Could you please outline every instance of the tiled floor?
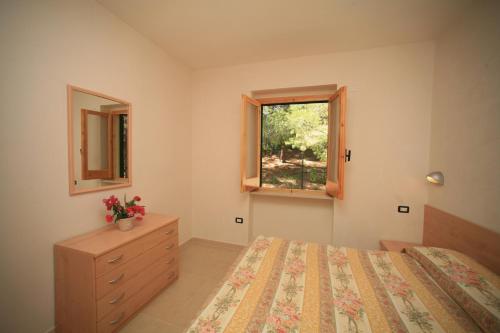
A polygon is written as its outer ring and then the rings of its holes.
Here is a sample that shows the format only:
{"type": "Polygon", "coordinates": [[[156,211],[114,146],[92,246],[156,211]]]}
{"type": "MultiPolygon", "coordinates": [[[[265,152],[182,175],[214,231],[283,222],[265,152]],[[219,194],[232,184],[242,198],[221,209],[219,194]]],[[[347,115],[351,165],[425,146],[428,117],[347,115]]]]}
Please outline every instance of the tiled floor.
{"type": "Polygon", "coordinates": [[[151,333],[155,332],[170,333],[183,332],[195,317],[206,299],[218,285],[243,248],[244,247],[198,239],[192,239],[180,247],[180,268],[179,279],[162,292],[143,309],[123,328],[122,333],[151,333]]]}

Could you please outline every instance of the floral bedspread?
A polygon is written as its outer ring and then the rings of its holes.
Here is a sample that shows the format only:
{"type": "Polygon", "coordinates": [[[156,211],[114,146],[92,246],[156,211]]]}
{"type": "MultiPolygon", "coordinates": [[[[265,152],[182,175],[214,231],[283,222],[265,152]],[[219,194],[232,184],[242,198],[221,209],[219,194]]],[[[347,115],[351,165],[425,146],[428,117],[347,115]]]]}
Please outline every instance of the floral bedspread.
{"type": "Polygon", "coordinates": [[[485,332],[500,332],[500,277],[487,269],[470,258],[461,253],[446,249],[431,247],[415,247],[408,250],[408,254],[417,260],[440,286],[444,290],[466,311],[485,332]]]}
{"type": "Polygon", "coordinates": [[[252,243],[220,289],[188,329],[188,333],[235,332],[403,332],[481,332],[468,315],[445,293],[416,261],[406,254],[381,251],[366,251],[260,236],[252,243]]]}

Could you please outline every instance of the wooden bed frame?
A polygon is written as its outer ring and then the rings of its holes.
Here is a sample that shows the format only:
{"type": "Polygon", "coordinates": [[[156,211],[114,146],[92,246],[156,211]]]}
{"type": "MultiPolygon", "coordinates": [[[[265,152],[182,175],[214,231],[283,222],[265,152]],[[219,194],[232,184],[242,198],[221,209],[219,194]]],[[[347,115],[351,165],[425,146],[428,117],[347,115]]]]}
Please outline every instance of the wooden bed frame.
{"type": "Polygon", "coordinates": [[[500,234],[428,205],[425,205],[424,214],[423,245],[439,247],[452,249],[463,253],[471,257],[494,272],[500,275],[500,234]]]}

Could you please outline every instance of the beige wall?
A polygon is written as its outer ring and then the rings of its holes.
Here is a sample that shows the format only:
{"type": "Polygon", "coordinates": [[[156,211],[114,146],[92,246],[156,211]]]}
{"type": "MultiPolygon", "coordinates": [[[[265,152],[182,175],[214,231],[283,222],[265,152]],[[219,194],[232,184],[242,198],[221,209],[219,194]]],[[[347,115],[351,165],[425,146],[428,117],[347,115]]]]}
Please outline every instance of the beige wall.
{"type": "Polygon", "coordinates": [[[264,233],[287,236],[307,235],[308,239],[324,242],[332,239],[331,232],[333,222],[333,243],[366,248],[375,248],[380,238],[389,238],[414,241],[421,240],[423,213],[423,205],[427,200],[427,185],[424,179],[428,169],[428,159],[433,70],[433,43],[417,43],[362,51],[296,58],[223,68],[196,71],[193,77],[192,118],[193,236],[243,244],[256,234],[264,233]],[[323,202],[310,204],[304,199],[255,198],[239,192],[239,154],[240,94],[258,90],[328,84],[348,86],[347,145],[353,157],[346,169],[346,187],[345,200],[329,204],[323,202]],[[411,205],[410,214],[397,214],[397,204],[411,205]],[[234,216],[245,217],[245,224],[234,224],[234,216]],[[271,227],[271,222],[282,227],[271,227]]]}
{"type": "Polygon", "coordinates": [[[488,228],[500,232],[500,65],[500,3],[494,0],[487,6],[476,7],[461,21],[453,26],[436,42],[435,74],[430,155],[430,170],[441,170],[445,176],[445,187],[432,186],[429,190],[429,204],[488,228]]]}
{"type": "Polygon", "coordinates": [[[2,215],[0,226],[0,332],[43,332],[52,327],[54,318],[52,245],[58,241],[104,225],[101,199],[111,194],[137,194],[143,196],[146,210],[181,215],[181,241],[190,237],[190,169],[186,166],[191,164],[190,147],[190,71],[173,61],[155,46],[93,1],[20,1],[0,2],[0,74],[0,132],[1,162],[0,203],[2,215]],[[132,145],[134,186],[123,190],[109,191],[70,197],[68,193],[67,149],[66,86],[69,83],[130,101],[133,107],[132,145]]]}
{"type": "Polygon", "coordinates": [[[333,216],[333,205],[331,201],[312,199],[301,199],[286,197],[275,197],[256,195],[252,195],[250,202],[250,217],[251,223],[249,236],[251,240],[261,234],[266,235],[276,235],[288,239],[298,239],[326,244],[332,242],[333,216]]]}

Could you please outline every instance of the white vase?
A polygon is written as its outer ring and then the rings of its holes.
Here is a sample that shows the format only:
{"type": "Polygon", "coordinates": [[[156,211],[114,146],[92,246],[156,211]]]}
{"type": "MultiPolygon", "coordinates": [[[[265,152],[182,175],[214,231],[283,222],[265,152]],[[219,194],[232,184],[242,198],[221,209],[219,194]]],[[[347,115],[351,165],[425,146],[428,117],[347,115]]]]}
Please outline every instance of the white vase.
{"type": "Polygon", "coordinates": [[[133,228],[133,223],[134,217],[129,217],[131,218],[119,219],[118,222],[118,226],[121,231],[127,231],[133,228]]]}

